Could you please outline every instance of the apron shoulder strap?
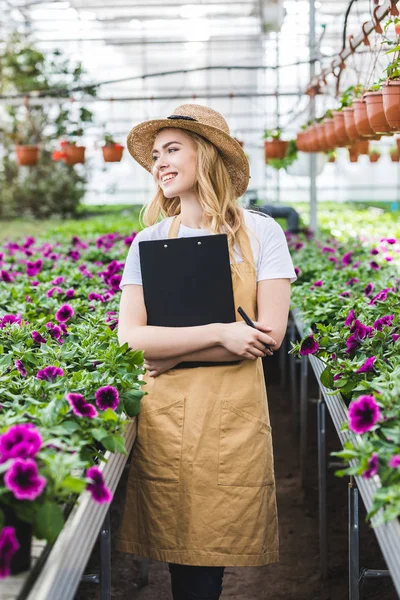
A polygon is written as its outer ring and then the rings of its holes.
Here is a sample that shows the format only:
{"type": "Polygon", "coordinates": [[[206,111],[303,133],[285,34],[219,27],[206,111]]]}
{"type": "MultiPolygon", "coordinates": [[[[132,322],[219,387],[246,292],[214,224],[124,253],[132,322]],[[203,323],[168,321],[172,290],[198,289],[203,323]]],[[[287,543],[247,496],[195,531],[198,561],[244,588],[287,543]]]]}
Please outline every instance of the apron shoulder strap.
{"type": "Polygon", "coordinates": [[[180,214],[176,215],[173,219],[169,230],[168,239],[175,238],[178,236],[179,227],[181,222],[181,218],[180,214]]]}

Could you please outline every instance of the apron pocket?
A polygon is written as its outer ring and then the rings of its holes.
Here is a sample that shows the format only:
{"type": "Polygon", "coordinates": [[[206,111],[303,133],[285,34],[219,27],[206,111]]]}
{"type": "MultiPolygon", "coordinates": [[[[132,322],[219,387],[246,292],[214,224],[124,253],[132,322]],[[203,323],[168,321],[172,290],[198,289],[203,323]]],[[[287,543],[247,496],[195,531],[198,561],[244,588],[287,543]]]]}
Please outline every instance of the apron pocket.
{"type": "Polygon", "coordinates": [[[219,456],[218,485],[227,486],[258,487],[274,484],[272,436],[270,425],[247,412],[224,401],[221,405],[220,439],[219,456]]]}
{"type": "Polygon", "coordinates": [[[166,406],[138,414],[138,432],[132,460],[136,467],[135,471],[137,478],[156,481],[161,481],[179,483],[184,412],[184,398],[166,406]]]}

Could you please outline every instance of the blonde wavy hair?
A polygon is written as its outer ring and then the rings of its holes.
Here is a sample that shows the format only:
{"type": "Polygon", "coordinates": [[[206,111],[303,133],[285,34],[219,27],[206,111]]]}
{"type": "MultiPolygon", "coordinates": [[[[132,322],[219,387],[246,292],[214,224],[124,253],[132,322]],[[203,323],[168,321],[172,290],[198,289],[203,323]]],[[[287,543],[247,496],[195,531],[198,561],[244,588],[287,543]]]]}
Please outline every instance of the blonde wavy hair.
{"type": "MultiPolygon", "coordinates": [[[[254,262],[250,247],[245,241],[249,239],[247,228],[244,221],[244,214],[238,203],[226,166],[217,148],[210,142],[201,136],[193,132],[185,130],[185,134],[193,140],[196,146],[197,178],[195,185],[195,191],[203,210],[207,227],[212,234],[226,233],[233,274],[241,277],[234,255],[234,246],[237,245],[244,262],[254,270],[254,262]]],[[[141,216],[142,223],[146,226],[150,226],[154,224],[161,218],[174,216],[180,213],[180,198],[176,197],[167,199],[159,185],[157,191],[151,202],[142,209],[141,216]]]]}

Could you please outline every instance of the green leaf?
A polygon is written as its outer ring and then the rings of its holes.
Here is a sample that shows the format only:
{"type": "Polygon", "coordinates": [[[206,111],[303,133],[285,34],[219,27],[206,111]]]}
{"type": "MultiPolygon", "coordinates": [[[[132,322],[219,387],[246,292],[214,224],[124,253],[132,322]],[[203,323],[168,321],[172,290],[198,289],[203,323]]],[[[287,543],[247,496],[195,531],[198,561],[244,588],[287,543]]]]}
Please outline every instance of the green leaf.
{"type": "Polygon", "coordinates": [[[138,415],[140,411],[141,405],[141,399],[145,393],[141,390],[133,390],[128,393],[130,394],[125,394],[123,397],[124,408],[126,413],[129,417],[133,417],[138,415]]]}
{"type": "Polygon", "coordinates": [[[334,381],[332,372],[330,367],[328,366],[327,366],[322,373],[320,379],[323,385],[328,388],[332,389],[334,385],[334,381]]]}
{"type": "Polygon", "coordinates": [[[69,475],[67,476],[66,476],[61,484],[61,487],[75,493],[79,494],[83,492],[86,487],[86,483],[83,481],[70,475],[69,475]]]}
{"type": "Polygon", "coordinates": [[[46,539],[48,542],[53,543],[64,526],[64,517],[60,506],[55,503],[47,502],[40,506],[34,522],[34,535],[40,539],[46,539]]]}
{"type": "Polygon", "coordinates": [[[109,435],[101,440],[101,442],[105,449],[111,452],[117,452],[121,453],[126,454],[125,443],[124,439],[120,436],[109,435]]]}
{"type": "Polygon", "coordinates": [[[117,422],[119,418],[118,419],[118,415],[110,408],[108,408],[103,412],[101,413],[104,420],[107,421],[113,421],[117,422]]]}
{"type": "Polygon", "coordinates": [[[91,434],[95,440],[101,442],[103,438],[107,437],[109,435],[107,431],[105,429],[101,428],[96,428],[91,430],[91,434]]]}

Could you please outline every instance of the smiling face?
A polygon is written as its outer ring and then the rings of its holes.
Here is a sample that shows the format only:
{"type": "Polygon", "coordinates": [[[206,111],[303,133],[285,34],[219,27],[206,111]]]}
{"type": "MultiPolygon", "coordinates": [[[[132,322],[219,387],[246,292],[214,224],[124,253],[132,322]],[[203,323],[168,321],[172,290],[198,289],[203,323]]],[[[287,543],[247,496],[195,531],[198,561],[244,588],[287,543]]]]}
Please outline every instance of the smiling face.
{"type": "Polygon", "coordinates": [[[157,135],[154,142],[152,154],[153,160],[153,166],[152,173],[156,181],[161,188],[166,198],[173,198],[179,196],[182,200],[182,195],[194,193],[194,187],[196,180],[196,146],[194,141],[182,130],[173,128],[168,128],[160,131],[157,135]]]}

